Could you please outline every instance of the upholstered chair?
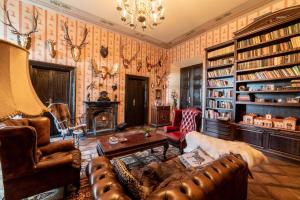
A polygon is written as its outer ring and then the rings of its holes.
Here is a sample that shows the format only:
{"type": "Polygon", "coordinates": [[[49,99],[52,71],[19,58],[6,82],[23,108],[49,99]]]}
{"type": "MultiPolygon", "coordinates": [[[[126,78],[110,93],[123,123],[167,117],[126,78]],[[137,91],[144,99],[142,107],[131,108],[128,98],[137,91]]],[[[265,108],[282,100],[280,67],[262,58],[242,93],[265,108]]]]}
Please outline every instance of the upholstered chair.
{"type": "Polygon", "coordinates": [[[170,144],[179,148],[181,154],[183,153],[183,149],[186,145],[185,140],[185,136],[188,132],[195,131],[199,131],[200,126],[201,122],[201,111],[195,108],[185,108],[187,109],[179,110],[174,110],[173,115],[173,121],[171,126],[165,126],[164,129],[166,133],[166,135],[170,144]]]}
{"type": "Polygon", "coordinates": [[[86,124],[82,123],[81,119],[76,120],[72,119],[69,110],[68,105],[63,103],[53,103],[48,106],[48,107],[54,119],[54,124],[55,122],[56,127],[63,137],[64,140],[65,136],[65,135],[70,134],[75,130],[82,130],[85,134],[86,132],[86,124]]]}
{"type": "Polygon", "coordinates": [[[2,169],[5,199],[10,200],[21,199],[50,190],[56,188],[73,184],[79,189],[80,185],[81,155],[80,151],[74,147],[73,141],[65,141],[63,140],[50,143],[50,122],[48,118],[44,117],[37,118],[26,118],[13,120],[11,119],[3,122],[0,127],[0,154],[2,169]]]}

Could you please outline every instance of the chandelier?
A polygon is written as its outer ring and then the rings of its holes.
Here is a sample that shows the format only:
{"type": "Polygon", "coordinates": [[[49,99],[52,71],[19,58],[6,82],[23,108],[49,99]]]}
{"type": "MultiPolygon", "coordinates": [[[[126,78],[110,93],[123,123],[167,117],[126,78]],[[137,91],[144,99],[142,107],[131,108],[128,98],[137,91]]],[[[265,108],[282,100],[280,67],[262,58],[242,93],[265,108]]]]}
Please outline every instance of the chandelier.
{"type": "Polygon", "coordinates": [[[129,26],[133,29],[134,29],[139,26],[144,30],[148,27],[150,28],[154,28],[155,27],[165,19],[164,14],[163,0],[117,0],[117,9],[120,13],[121,17],[121,20],[125,23],[129,24],[129,26]]]}

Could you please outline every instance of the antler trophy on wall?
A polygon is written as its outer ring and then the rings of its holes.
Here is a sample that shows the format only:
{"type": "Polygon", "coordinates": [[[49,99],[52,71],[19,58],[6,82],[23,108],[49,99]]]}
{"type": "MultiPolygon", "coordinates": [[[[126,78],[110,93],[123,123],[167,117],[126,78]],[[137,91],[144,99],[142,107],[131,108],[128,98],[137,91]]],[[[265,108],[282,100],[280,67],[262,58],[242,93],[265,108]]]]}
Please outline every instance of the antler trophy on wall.
{"type": "Polygon", "coordinates": [[[90,64],[92,68],[96,75],[100,75],[100,77],[104,80],[109,76],[110,78],[118,73],[119,65],[120,64],[116,63],[111,67],[101,66],[99,70],[99,67],[97,66],[97,62],[96,64],[95,59],[92,58],[90,61],[90,64]]]}
{"type": "Polygon", "coordinates": [[[126,59],[124,55],[124,49],[126,45],[127,44],[121,45],[120,50],[120,57],[122,58],[124,67],[125,67],[127,70],[130,65],[131,65],[132,61],[136,59],[138,55],[138,54],[140,51],[140,45],[141,44],[137,43],[138,44],[136,53],[129,59],[126,59]]]}
{"type": "Polygon", "coordinates": [[[69,35],[69,31],[68,26],[66,21],[64,24],[65,35],[64,38],[66,40],[67,44],[71,49],[71,51],[72,57],[75,62],[78,62],[80,58],[81,54],[81,49],[85,47],[88,43],[89,42],[86,42],[87,37],[88,33],[88,28],[87,30],[86,26],[85,26],[83,34],[83,39],[79,46],[74,44],[73,43],[69,35]]]}
{"type": "Polygon", "coordinates": [[[37,32],[37,26],[39,14],[37,11],[33,13],[32,26],[32,30],[28,31],[30,32],[22,33],[19,31],[17,29],[12,23],[10,17],[9,12],[7,8],[7,0],[4,1],[3,9],[4,15],[7,21],[7,23],[2,21],[4,25],[7,25],[12,33],[16,35],[17,35],[18,46],[19,45],[28,50],[31,48],[31,35],[36,32],[37,32]]]}
{"type": "Polygon", "coordinates": [[[167,57],[166,55],[164,59],[163,56],[163,54],[162,54],[157,63],[153,64],[150,63],[150,59],[149,56],[146,56],[146,65],[148,72],[150,72],[152,68],[162,67],[163,66],[165,61],[166,61],[167,57]]]}
{"type": "Polygon", "coordinates": [[[47,48],[49,52],[49,55],[52,57],[50,58],[55,58],[56,54],[56,51],[54,47],[55,47],[56,43],[54,40],[49,40],[51,39],[47,40],[46,45],[47,43],[47,48]]]}
{"type": "Polygon", "coordinates": [[[156,75],[156,81],[157,87],[159,87],[162,81],[167,74],[165,71],[162,76],[158,75],[156,75]]]}

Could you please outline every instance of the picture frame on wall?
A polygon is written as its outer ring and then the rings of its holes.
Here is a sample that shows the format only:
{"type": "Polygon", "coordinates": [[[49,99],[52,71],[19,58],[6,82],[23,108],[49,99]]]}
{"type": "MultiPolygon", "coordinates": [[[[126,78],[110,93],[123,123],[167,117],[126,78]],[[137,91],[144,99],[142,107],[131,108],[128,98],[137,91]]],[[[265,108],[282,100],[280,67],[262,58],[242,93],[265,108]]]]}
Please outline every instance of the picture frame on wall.
{"type": "Polygon", "coordinates": [[[162,93],[161,89],[156,89],[155,95],[155,99],[158,100],[160,100],[162,97],[162,93]]]}

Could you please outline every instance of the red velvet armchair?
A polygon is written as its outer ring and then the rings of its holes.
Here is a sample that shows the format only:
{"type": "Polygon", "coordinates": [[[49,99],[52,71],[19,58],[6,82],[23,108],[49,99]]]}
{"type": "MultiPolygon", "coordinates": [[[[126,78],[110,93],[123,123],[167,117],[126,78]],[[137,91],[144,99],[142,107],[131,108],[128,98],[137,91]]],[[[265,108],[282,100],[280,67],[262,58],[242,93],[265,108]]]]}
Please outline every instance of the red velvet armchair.
{"type": "Polygon", "coordinates": [[[198,110],[194,108],[185,108],[187,109],[179,110],[174,110],[173,116],[174,115],[173,119],[172,126],[166,126],[164,127],[168,141],[170,144],[179,148],[181,154],[183,153],[183,149],[186,145],[185,140],[185,134],[192,131],[198,131],[201,123],[201,111],[198,110]]]}

